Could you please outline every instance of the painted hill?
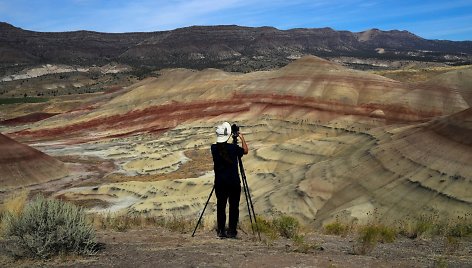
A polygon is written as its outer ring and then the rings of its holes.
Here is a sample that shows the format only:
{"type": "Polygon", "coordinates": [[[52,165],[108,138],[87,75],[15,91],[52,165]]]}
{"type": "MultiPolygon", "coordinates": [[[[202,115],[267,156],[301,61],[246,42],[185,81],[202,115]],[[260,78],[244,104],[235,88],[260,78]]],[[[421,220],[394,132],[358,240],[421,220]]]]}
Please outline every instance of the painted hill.
{"type": "Polygon", "coordinates": [[[0,157],[0,189],[5,190],[9,188],[15,188],[29,185],[42,183],[64,177],[69,173],[65,165],[65,164],[29,146],[19,143],[12,139],[4,135],[0,134],[0,146],[1,150],[0,157]]]}
{"type": "Polygon", "coordinates": [[[214,69],[195,71],[184,69],[174,69],[163,71],[161,77],[148,79],[122,91],[123,93],[84,113],[76,114],[66,114],[42,121],[26,130],[15,133],[18,137],[31,138],[71,136],[81,136],[86,132],[95,130],[95,138],[133,133],[160,131],[174,127],[182,122],[206,118],[210,119],[216,116],[236,112],[243,118],[256,118],[265,114],[295,113],[301,111],[322,111],[336,116],[353,115],[364,117],[379,117],[386,120],[403,122],[429,119],[434,117],[458,112],[469,107],[457,91],[443,87],[427,86],[412,86],[380,76],[353,70],[313,56],[306,56],[283,68],[274,71],[245,74],[227,73],[214,69]]]}
{"type": "MultiPolygon", "coordinates": [[[[470,109],[426,123],[391,125],[370,129],[372,122],[351,116],[336,116],[323,112],[298,111],[287,115],[282,119],[273,115],[260,118],[243,118],[236,114],[227,114],[208,120],[191,120],[158,136],[138,135],[92,145],[96,150],[96,154],[122,163],[120,171],[109,175],[98,185],[66,190],[56,193],[63,198],[74,201],[99,199],[110,205],[105,208],[93,207],[91,211],[124,211],[170,217],[177,214],[189,218],[196,217],[204,205],[213,181],[211,165],[201,168],[203,163],[211,161],[207,148],[213,141],[213,125],[222,120],[241,123],[250,147],[250,154],[243,159],[256,211],[264,216],[279,212],[295,215],[307,225],[319,227],[338,218],[343,221],[366,222],[373,211],[391,221],[434,214],[441,219],[453,218],[471,213],[470,181],[472,170],[469,164],[472,159],[470,140],[472,114],[470,109]]],[[[213,220],[215,207],[212,199],[205,220],[213,220]]],[[[243,218],[247,212],[242,203],[240,210],[243,218]]]]}
{"type": "MultiPolygon", "coordinates": [[[[41,141],[54,138],[57,143],[70,146],[69,154],[89,155],[115,161],[116,169],[84,187],[65,189],[55,194],[72,201],[98,200],[107,207],[92,206],[91,211],[122,211],[163,216],[181,215],[185,217],[195,217],[203,206],[212,184],[213,178],[209,145],[214,142],[214,125],[222,121],[236,122],[242,127],[250,146],[250,152],[244,159],[248,181],[252,189],[256,210],[264,214],[282,212],[296,216],[311,226],[319,226],[337,217],[349,221],[367,221],[369,212],[376,210],[390,220],[419,216],[425,213],[436,213],[445,218],[465,215],[471,212],[470,186],[472,151],[470,147],[471,110],[458,91],[441,86],[419,86],[403,83],[380,76],[349,69],[309,55],[279,70],[244,74],[228,73],[214,69],[199,71],[172,69],[163,71],[160,77],[148,79],[116,93],[114,97],[84,111],[54,116],[13,134],[20,139],[41,141]]],[[[210,221],[214,213],[208,212],[210,221]]],[[[245,208],[241,206],[242,216],[245,208]]]]}
{"type": "Polygon", "coordinates": [[[437,76],[426,83],[426,84],[431,85],[440,85],[454,89],[459,91],[468,104],[468,105],[472,105],[472,67],[467,69],[457,70],[448,72],[437,76]]]}
{"type": "MultiPolygon", "coordinates": [[[[417,214],[439,214],[444,218],[462,216],[470,210],[472,199],[470,188],[472,169],[469,164],[472,159],[471,141],[472,129],[472,108],[462,112],[423,124],[414,125],[406,127],[384,128],[371,132],[374,143],[352,155],[346,156],[330,163],[326,163],[311,170],[311,174],[317,176],[317,171],[329,169],[334,170],[338,173],[337,181],[329,199],[320,209],[316,215],[318,224],[333,220],[333,215],[340,215],[353,218],[359,218],[360,214],[375,208],[379,209],[379,214],[392,219],[400,219],[417,214]]],[[[318,190],[314,181],[307,180],[301,183],[302,189],[310,189],[319,196],[326,196],[326,192],[318,190]]]]}

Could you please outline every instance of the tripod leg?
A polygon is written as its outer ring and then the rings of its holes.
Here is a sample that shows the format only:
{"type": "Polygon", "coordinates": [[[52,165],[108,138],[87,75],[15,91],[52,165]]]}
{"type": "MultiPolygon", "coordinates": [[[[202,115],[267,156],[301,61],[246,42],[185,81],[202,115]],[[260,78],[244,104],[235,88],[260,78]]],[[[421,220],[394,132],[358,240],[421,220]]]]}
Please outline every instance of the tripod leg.
{"type": "Polygon", "coordinates": [[[245,180],[243,176],[243,185],[246,201],[247,206],[248,210],[248,212],[250,220],[251,227],[253,234],[254,236],[255,234],[255,232],[253,224],[252,216],[250,208],[249,199],[249,194],[246,180],[245,180]]]}
{"type": "Polygon", "coordinates": [[[194,237],[194,236],[199,224],[200,224],[202,217],[207,206],[212,195],[214,191],[215,188],[214,185],[209,196],[203,209],[198,221],[192,234],[192,237],[194,237]]]}
{"type": "Polygon", "coordinates": [[[256,229],[258,233],[259,240],[261,240],[259,226],[258,228],[257,218],[255,213],[253,204],[249,189],[247,182],[246,180],[246,185],[248,193],[250,203],[252,212],[254,218],[255,226],[256,224],[256,229]]]}
{"type": "Polygon", "coordinates": [[[256,229],[258,233],[259,240],[261,240],[259,226],[258,228],[257,220],[251,196],[244,169],[241,158],[239,158],[239,163],[240,171],[245,189],[246,197],[247,201],[249,201],[247,205],[248,205],[249,214],[251,219],[251,225],[253,232],[253,234],[255,234],[254,229],[252,222],[252,217],[254,218],[254,222],[256,226],[256,229]]]}
{"type": "Polygon", "coordinates": [[[243,184],[245,188],[246,197],[247,201],[249,201],[247,205],[248,205],[249,214],[251,219],[251,226],[253,229],[253,235],[254,233],[254,228],[252,225],[252,216],[254,219],[254,223],[255,223],[258,234],[259,240],[261,240],[259,226],[258,228],[257,220],[251,196],[244,169],[243,164],[241,158],[239,158],[239,163],[240,171],[243,182],[243,184]],[[252,215],[251,217],[251,213],[252,211],[252,215]]]}

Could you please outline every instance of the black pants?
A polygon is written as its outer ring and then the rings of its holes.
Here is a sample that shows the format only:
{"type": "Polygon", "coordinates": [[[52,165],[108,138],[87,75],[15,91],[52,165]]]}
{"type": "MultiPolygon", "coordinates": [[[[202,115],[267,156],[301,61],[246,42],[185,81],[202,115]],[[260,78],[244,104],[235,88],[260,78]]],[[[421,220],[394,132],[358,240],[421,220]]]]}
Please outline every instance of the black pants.
{"type": "Polygon", "coordinates": [[[217,199],[217,220],[218,230],[225,230],[226,218],[226,206],[229,200],[229,223],[228,227],[230,232],[235,232],[237,227],[239,216],[239,205],[241,190],[240,184],[228,186],[226,185],[219,185],[215,186],[215,190],[217,199]]]}

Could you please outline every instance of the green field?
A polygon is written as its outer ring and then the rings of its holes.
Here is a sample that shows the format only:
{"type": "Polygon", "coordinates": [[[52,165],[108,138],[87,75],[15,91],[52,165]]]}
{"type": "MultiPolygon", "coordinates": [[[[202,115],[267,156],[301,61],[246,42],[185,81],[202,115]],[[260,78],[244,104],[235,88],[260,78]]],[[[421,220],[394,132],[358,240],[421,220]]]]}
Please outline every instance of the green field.
{"type": "Polygon", "coordinates": [[[31,97],[24,97],[20,98],[0,98],[0,105],[8,104],[27,103],[39,103],[48,101],[48,99],[47,98],[31,97]]]}

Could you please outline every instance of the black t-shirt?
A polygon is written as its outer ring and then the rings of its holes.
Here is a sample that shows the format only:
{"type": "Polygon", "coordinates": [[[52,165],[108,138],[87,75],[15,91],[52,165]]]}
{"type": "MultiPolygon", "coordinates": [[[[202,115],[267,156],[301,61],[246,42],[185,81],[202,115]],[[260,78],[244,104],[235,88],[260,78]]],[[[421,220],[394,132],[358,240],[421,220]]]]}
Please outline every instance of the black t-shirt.
{"type": "Polygon", "coordinates": [[[224,185],[234,185],[240,183],[238,168],[238,158],[243,156],[244,152],[243,148],[235,144],[229,143],[220,143],[216,144],[211,144],[211,150],[214,164],[215,180],[215,186],[224,185]]]}

